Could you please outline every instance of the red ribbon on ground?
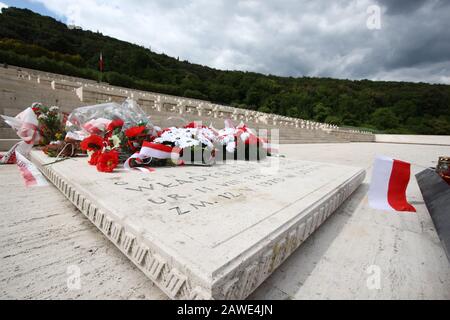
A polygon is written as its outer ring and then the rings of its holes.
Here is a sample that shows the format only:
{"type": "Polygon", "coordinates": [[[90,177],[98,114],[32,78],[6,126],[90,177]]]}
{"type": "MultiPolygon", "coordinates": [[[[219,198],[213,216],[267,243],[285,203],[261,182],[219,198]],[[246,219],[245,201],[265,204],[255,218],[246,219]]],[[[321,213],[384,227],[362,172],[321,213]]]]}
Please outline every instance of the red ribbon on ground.
{"type": "Polygon", "coordinates": [[[150,158],[163,159],[172,159],[176,164],[181,165],[183,161],[179,161],[180,156],[182,149],[177,147],[173,147],[157,143],[147,142],[149,141],[144,141],[141,150],[133,155],[128,159],[124,162],[124,168],[129,170],[134,169],[130,164],[131,160],[134,159],[137,161],[143,161],[150,158]]]}

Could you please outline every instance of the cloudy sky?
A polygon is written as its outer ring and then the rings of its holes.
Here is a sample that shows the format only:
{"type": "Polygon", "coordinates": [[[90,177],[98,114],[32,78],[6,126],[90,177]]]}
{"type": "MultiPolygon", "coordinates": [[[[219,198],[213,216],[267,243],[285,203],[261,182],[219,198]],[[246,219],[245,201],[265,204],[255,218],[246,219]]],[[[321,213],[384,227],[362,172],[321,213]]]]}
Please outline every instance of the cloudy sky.
{"type": "Polygon", "coordinates": [[[331,1],[281,0],[116,0],[27,0],[18,1],[0,0],[5,5],[27,7],[38,12],[51,15],[62,21],[148,47],[157,52],[163,52],[171,56],[220,69],[245,70],[285,76],[314,76],[357,79],[419,81],[450,84],[450,1],[444,0],[335,0],[331,1]]]}

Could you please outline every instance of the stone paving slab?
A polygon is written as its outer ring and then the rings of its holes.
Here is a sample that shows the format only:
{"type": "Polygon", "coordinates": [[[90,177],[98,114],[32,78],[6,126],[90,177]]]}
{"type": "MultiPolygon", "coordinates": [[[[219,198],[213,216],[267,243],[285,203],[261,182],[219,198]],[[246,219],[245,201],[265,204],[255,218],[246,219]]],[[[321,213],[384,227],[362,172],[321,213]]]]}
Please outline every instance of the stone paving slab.
{"type": "MultiPolygon", "coordinates": [[[[373,157],[378,153],[428,166],[436,166],[438,157],[448,153],[447,147],[359,143],[344,144],[308,145],[285,145],[280,148],[287,158],[329,162],[366,168],[368,173],[364,184],[261,285],[248,299],[450,299],[450,266],[415,180],[411,181],[408,195],[418,210],[417,214],[387,213],[369,208],[366,197],[373,157]],[[369,267],[374,265],[380,268],[380,287],[369,289],[367,283],[373,273],[367,273],[369,267]]],[[[16,166],[0,166],[0,299],[168,299],[165,295],[102,234],[53,186],[42,188],[25,188],[16,166]],[[77,289],[68,289],[67,282],[69,275],[66,270],[72,265],[81,269],[81,286],[77,289]]],[[[424,169],[413,166],[414,174],[424,169]]]]}
{"type": "Polygon", "coordinates": [[[95,226],[84,216],[53,186],[38,188],[26,188],[16,165],[1,165],[0,173],[0,299],[144,299],[169,299],[166,295],[161,291],[141,272],[112,244],[98,232],[95,226]],[[75,280],[79,274],[79,285],[75,282],[73,287],[68,285],[71,279],[75,280]]]}

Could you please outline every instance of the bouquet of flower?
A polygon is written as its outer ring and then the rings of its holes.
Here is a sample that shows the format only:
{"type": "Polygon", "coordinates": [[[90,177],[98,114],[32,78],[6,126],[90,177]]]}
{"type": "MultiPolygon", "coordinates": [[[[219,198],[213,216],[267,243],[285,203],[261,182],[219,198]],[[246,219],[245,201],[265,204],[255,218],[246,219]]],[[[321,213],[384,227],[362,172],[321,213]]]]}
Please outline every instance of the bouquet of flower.
{"type": "Polygon", "coordinates": [[[11,126],[15,131],[22,141],[16,144],[4,155],[0,159],[0,164],[15,164],[17,159],[16,156],[16,151],[26,156],[31,150],[34,144],[37,144],[41,139],[39,132],[39,122],[37,118],[35,113],[30,106],[20,113],[15,117],[4,116],[4,115],[1,116],[7,124],[11,126]]]}
{"type": "Polygon", "coordinates": [[[150,141],[155,138],[159,128],[155,128],[149,120],[144,112],[139,108],[135,102],[131,100],[127,100],[121,105],[114,103],[110,103],[93,106],[78,108],[69,116],[66,125],[68,138],[81,141],[80,146],[81,150],[87,152],[89,158],[88,163],[96,166],[99,171],[104,172],[111,172],[116,168],[119,163],[124,162],[130,157],[141,149],[144,141],[150,141]]]}
{"type": "Polygon", "coordinates": [[[159,133],[158,137],[153,142],[169,146],[180,150],[180,157],[184,163],[197,164],[211,165],[215,163],[215,147],[214,143],[216,139],[216,135],[213,130],[205,126],[199,125],[193,122],[182,128],[173,127],[165,129],[159,133]]]}
{"type": "Polygon", "coordinates": [[[215,133],[209,128],[192,123],[182,128],[172,127],[159,131],[156,138],[143,142],[141,150],[130,157],[124,164],[125,169],[135,168],[161,166],[174,165],[191,164],[212,165],[215,161],[215,149],[214,145],[215,133]]]}
{"type": "Polygon", "coordinates": [[[32,105],[32,109],[36,116],[38,120],[39,134],[40,132],[41,138],[39,144],[42,146],[46,146],[53,142],[60,141],[64,140],[65,136],[64,123],[64,118],[60,112],[58,106],[47,107],[40,103],[35,103],[32,105]]]}
{"type": "MultiPolygon", "coordinates": [[[[145,171],[143,167],[189,164],[214,165],[217,152],[220,159],[233,159],[258,160],[262,159],[268,154],[267,141],[259,137],[244,124],[234,127],[228,119],[223,130],[218,130],[193,122],[181,127],[172,126],[163,130],[153,125],[147,116],[133,100],[127,100],[122,104],[110,103],[78,108],[73,111],[68,117],[64,117],[59,111],[58,107],[44,107],[41,103],[36,103],[14,118],[4,117],[7,122],[14,128],[22,139],[25,152],[30,150],[34,143],[40,142],[46,154],[53,157],[71,157],[79,153],[88,154],[88,163],[97,167],[98,171],[105,172],[112,172],[119,164],[123,163],[125,169],[139,169],[145,171]],[[65,120],[66,126],[61,125],[65,120]]],[[[1,161],[7,162],[9,158],[1,161]]]]}
{"type": "Polygon", "coordinates": [[[436,172],[441,176],[444,181],[446,181],[450,186],[450,157],[439,157],[439,159],[438,164],[436,168],[436,172]]]}
{"type": "Polygon", "coordinates": [[[267,141],[259,137],[250,129],[244,124],[237,127],[234,127],[230,121],[226,121],[224,129],[218,131],[217,140],[218,144],[221,146],[220,151],[218,156],[220,159],[227,160],[231,159],[236,160],[260,160],[265,158],[269,153],[266,147],[267,141]]]}

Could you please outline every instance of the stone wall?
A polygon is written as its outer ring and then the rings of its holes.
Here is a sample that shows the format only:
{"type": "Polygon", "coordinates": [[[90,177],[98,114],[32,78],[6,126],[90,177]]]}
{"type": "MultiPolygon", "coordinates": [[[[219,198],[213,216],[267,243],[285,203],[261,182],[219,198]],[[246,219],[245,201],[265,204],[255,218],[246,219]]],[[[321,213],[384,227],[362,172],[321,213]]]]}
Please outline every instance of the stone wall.
{"type": "Polygon", "coordinates": [[[434,145],[443,145],[450,146],[450,136],[436,135],[404,135],[382,134],[376,134],[375,137],[375,142],[380,143],[386,143],[409,144],[413,144],[434,145]]]}
{"type": "MultiPolygon", "coordinates": [[[[121,102],[128,98],[136,100],[145,112],[149,114],[153,122],[162,126],[169,125],[171,121],[167,118],[182,118],[189,121],[200,120],[217,128],[222,128],[225,119],[231,119],[237,124],[243,122],[256,129],[279,129],[279,135],[280,143],[305,143],[367,141],[374,142],[374,135],[368,132],[343,130],[336,126],[312,121],[241,109],[200,100],[123,88],[88,80],[11,66],[7,68],[0,67],[0,114],[15,115],[33,102],[38,101],[48,105],[59,105],[63,111],[68,112],[77,107],[107,102],[121,102]]],[[[0,139],[5,138],[0,131],[0,139]]]]}

